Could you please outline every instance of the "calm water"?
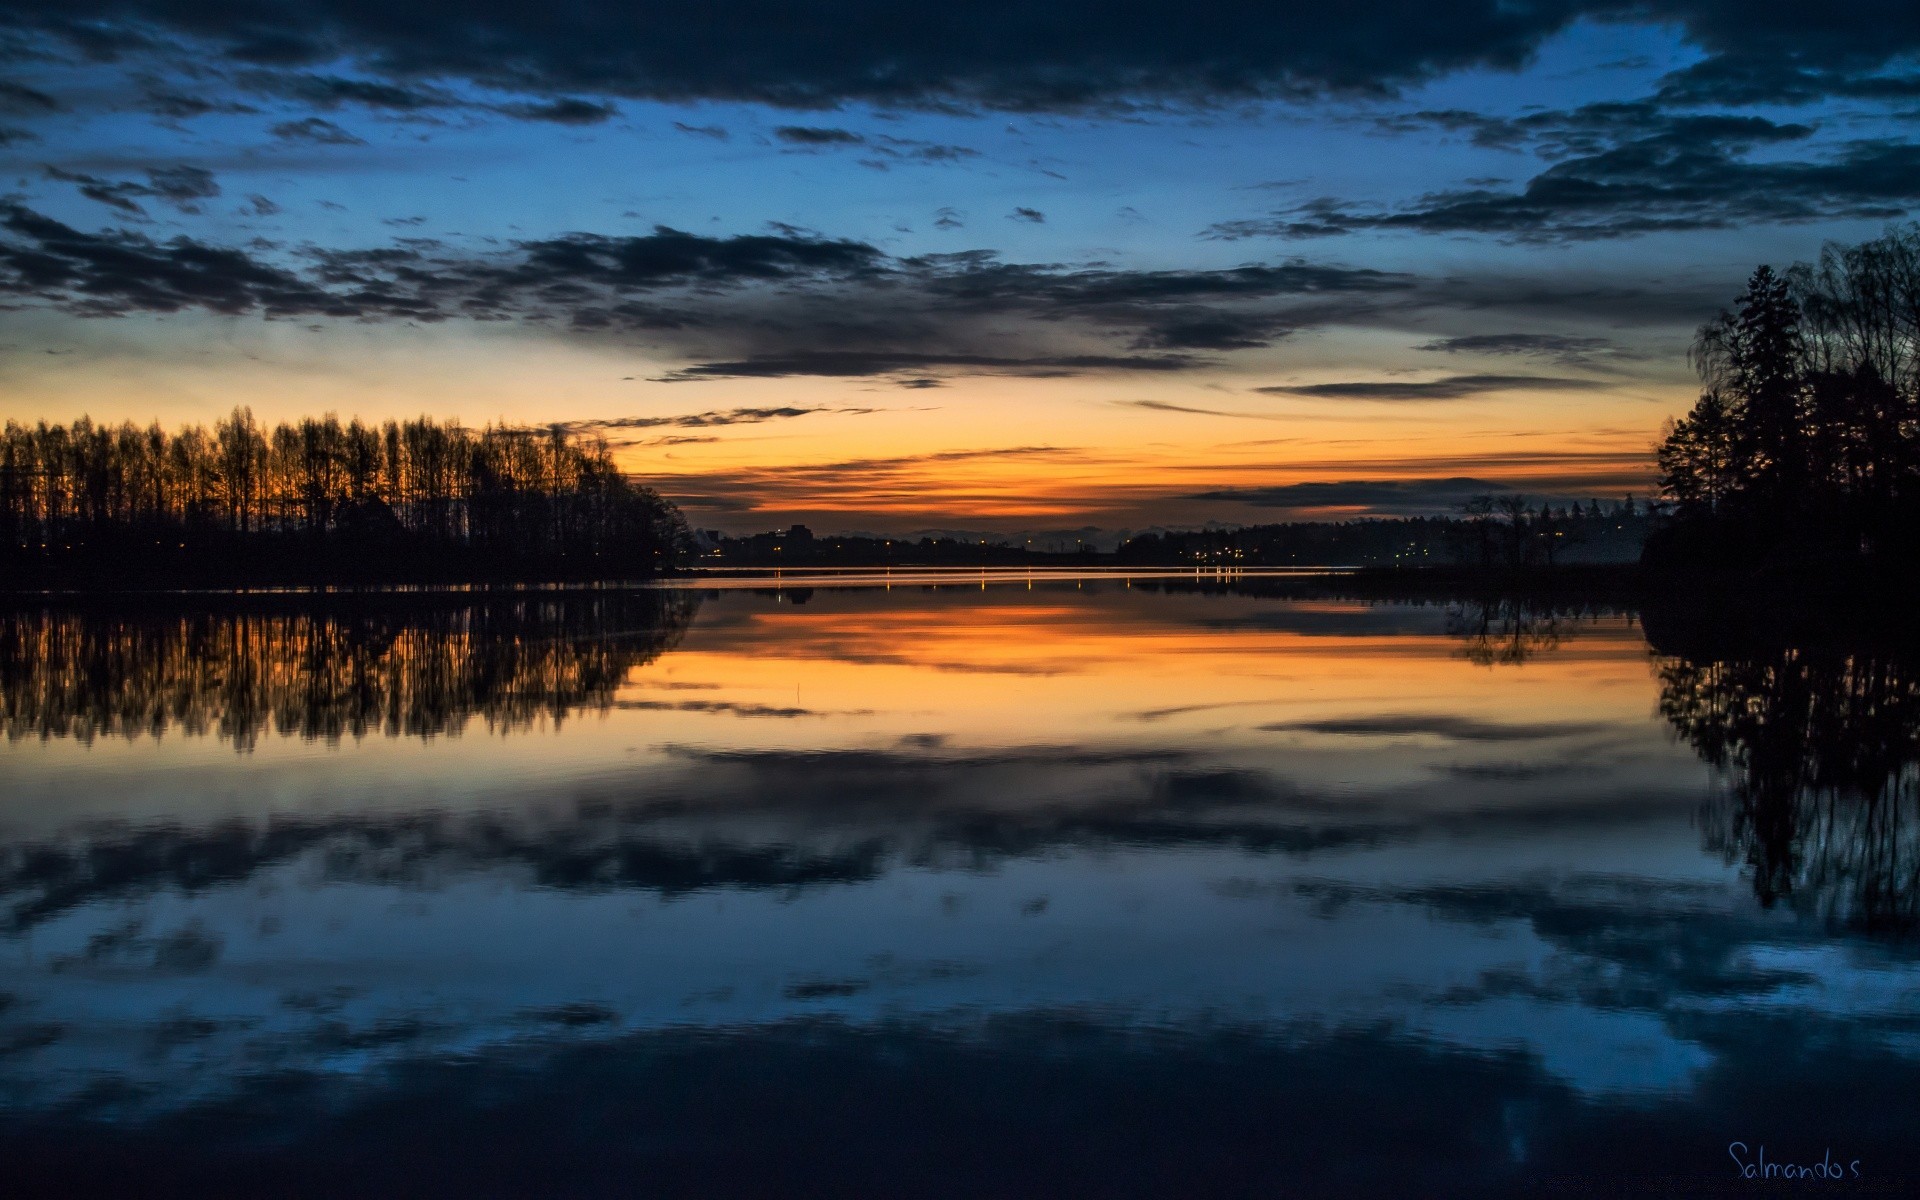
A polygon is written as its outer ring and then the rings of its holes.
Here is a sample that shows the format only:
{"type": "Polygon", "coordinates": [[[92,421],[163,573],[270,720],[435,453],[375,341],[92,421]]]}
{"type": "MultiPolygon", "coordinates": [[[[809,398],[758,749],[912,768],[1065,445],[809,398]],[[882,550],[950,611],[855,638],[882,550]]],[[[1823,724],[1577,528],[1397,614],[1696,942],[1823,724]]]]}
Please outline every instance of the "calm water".
{"type": "Polygon", "coordinates": [[[918,585],[899,575],[893,587],[753,587],[318,603],[285,597],[134,613],[107,608],[14,610],[0,632],[0,1163],[27,1192],[113,1187],[139,1194],[1073,1195],[1440,1195],[1779,1192],[1741,1163],[1845,1164],[1853,1187],[1903,1194],[1920,1168],[1919,675],[1911,656],[1876,644],[1716,646],[1712,620],[1665,624],[1625,609],[1285,598],[1271,586],[1105,578],[918,585]]]}

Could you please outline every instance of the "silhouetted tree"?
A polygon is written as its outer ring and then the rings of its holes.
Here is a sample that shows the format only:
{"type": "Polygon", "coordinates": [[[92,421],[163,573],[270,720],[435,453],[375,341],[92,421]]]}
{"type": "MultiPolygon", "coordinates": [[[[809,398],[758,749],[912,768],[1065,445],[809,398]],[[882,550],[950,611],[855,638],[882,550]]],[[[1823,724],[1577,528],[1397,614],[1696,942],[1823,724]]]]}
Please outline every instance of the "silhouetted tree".
{"type": "Polygon", "coordinates": [[[1717,515],[1738,480],[1734,424],[1726,402],[1718,390],[1711,389],[1703,393],[1690,414],[1670,423],[1656,456],[1662,490],[1681,510],[1717,515]]]}
{"type": "Polygon", "coordinates": [[[253,558],[285,548],[380,567],[367,551],[396,554],[395,564],[447,560],[494,567],[653,570],[672,565],[690,550],[690,536],[673,505],[619,473],[604,442],[581,439],[558,425],[539,433],[503,426],[476,431],[423,418],[376,428],[328,415],[262,430],[248,408],[237,408],[210,431],[192,426],[169,436],[159,426],[104,428],[83,417],[69,426],[7,424],[0,436],[0,561],[43,567],[78,561],[132,565],[142,561],[185,564],[253,558]]]}
{"type": "Polygon", "coordinates": [[[1649,546],[1649,557],[1660,562],[1759,555],[1779,558],[1912,552],[1920,519],[1920,229],[1908,226],[1857,246],[1826,246],[1818,263],[1797,265],[1783,277],[1761,266],[1735,305],[1701,328],[1692,355],[1707,388],[1692,412],[1670,425],[1658,452],[1663,494],[1673,507],[1673,522],[1649,546]]]}

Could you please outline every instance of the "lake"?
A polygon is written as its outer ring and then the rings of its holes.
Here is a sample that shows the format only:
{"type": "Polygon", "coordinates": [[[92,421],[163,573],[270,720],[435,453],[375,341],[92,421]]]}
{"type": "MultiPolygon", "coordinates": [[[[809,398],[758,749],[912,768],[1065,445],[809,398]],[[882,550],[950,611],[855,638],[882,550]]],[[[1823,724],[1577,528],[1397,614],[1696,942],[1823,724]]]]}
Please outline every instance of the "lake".
{"type": "Polygon", "coordinates": [[[1237,1195],[1764,1194],[1804,1168],[1830,1190],[1908,1191],[1920,1166],[1920,659],[1886,638],[1735,637],[1718,614],[1643,612],[1616,600],[1359,599],[1334,578],[974,572],[713,580],[653,588],[15,603],[0,633],[0,1162],[31,1191],[278,1195],[1237,1195]]]}

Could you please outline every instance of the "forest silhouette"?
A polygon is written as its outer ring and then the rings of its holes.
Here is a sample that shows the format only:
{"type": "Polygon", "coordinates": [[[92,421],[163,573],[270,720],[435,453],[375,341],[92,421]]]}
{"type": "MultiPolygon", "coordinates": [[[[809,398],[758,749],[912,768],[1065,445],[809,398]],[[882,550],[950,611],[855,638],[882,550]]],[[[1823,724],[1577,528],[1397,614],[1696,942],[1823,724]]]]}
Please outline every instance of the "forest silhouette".
{"type": "Polygon", "coordinates": [[[0,564],[19,582],[348,583],[651,575],[672,567],[689,551],[690,536],[677,510],[651,489],[631,483],[613,464],[608,447],[556,425],[541,431],[495,425],[478,431],[428,418],[374,425],[327,416],[262,428],[244,407],[211,428],[95,424],[84,417],[69,425],[8,423],[0,436],[0,564]]]}
{"type": "Polygon", "coordinates": [[[1783,276],[1761,265],[1734,305],[1701,328],[1691,353],[1705,388],[1691,412],[1671,424],[1657,452],[1661,488],[1672,509],[1669,520],[1649,538],[1645,562],[1663,572],[1743,574],[1754,567],[1864,561],[1910,569],[1920,545],[1920,252],[1920,227],[1908,226],[1855,246],[1827,245],[1817,263],[1796,265],[1783,276]]]}

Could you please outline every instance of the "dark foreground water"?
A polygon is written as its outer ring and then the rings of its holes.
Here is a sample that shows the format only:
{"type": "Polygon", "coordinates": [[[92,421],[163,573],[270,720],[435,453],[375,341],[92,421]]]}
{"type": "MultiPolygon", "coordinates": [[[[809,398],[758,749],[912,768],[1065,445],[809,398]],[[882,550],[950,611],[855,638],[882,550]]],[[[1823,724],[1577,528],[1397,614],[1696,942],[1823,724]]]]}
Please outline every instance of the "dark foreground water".
{"type": "Polygon", "coordinates": [[[896,574],[893,587],[670,590],[319,603],[295,598],[9,611],[0,638],[0,1193],[28,1195],[1174,1196],[1913,1193],[1920,1176],[1920,668],[1884,638],[1800,642],[1729,636],[1719,620],[1574,605],[1372,603],[1167,580],[990,581],[929,588],[896,574]]]}

